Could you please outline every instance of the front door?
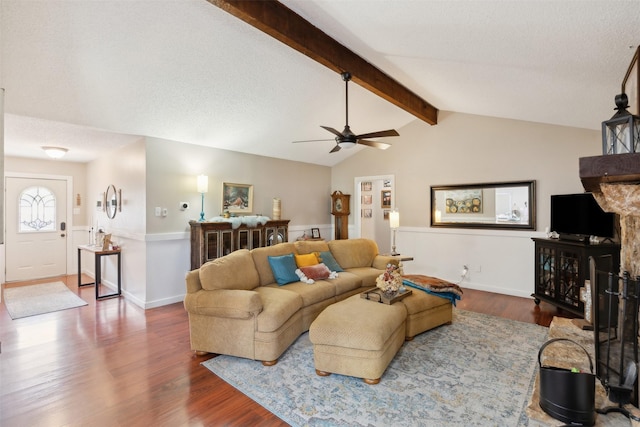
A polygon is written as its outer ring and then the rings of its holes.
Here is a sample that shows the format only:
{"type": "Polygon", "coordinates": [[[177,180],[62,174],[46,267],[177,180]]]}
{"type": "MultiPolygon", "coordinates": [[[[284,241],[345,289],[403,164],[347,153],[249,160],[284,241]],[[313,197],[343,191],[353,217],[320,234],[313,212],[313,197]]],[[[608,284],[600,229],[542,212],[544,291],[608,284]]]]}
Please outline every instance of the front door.
{"type": "Polygon", "coordinates": [[[66,192],[67,182],[62,179],[30,178],[21,177],[6,177],[6,197],[5,201],[6,211],[6,281],[21,281],[66,275],[67,255],[66,241],[67,231],[67,196],[66,192]]]}

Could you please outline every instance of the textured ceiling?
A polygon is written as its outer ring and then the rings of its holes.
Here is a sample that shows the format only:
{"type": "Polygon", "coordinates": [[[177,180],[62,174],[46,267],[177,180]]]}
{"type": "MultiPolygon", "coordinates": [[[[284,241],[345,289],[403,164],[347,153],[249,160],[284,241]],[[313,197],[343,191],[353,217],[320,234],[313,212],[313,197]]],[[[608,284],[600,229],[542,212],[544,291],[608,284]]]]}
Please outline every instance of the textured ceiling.
{"type": "MultiPolygon", "coordinates": [[[[2,85],[5,89],[5,153],[12,156],[41,157],[41,145],[59,145],[70,149],[65,160],[89,161],[104,151],[133,141],[142,135],[331,166],[365,147],[329,154],[333,141],[292,144],[293,140],[332,137],[318,126],[344,127],[344,85],[340,76],[203,0],[33,1],[1,0],[2,85]]],[[[438,109],[594,129],[613,114],[614,99],[640,38],[640,1],[467,1],[373,0],[351,1],[283,0],[284,4],[438,108],[438,109]]],[[[356,134],[401,127],[416,118],[354,84],[350,85],[349,123],[356,134]]],[[[402,138],[387,138],[385,142],[400,143],[402,138]]]]}

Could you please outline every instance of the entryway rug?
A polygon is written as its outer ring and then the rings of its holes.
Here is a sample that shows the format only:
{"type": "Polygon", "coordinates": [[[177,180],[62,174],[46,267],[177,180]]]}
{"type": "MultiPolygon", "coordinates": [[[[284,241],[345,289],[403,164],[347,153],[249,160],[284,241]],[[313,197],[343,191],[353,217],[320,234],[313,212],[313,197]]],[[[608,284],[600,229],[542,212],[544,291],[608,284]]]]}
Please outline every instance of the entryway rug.
{"type": "Polygon", "coordinates": [[[316,376],[313,360],[313,348],[306,332],[281,356],[276,366],[266,367],[259,362],[230,356],[219,356],[203,362],[204,366],[292,426],[528,426],[528,419],[525,413],[536,372],[538,350],[547,337],[548,328],[536,325],[455,309],[453,323],[418,335],[413,341],[405,342],[377,385],[366,385],[362,379],[333,374],[327,377],[316,376]]]}
{"type": "Polygon", "coordinates": [[[73,293],[63,282],[56,282],[8,288],[4,288],[4,302],[8,312],[12,319],[15,319],[37,315],[83,306],[89,304],[73,293]]]}

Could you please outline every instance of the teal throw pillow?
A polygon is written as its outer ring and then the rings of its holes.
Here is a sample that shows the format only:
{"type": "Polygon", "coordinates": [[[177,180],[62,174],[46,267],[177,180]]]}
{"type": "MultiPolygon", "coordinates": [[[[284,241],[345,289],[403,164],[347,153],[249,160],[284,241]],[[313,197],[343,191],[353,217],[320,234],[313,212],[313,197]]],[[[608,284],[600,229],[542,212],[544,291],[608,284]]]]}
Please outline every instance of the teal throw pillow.
{"type": "Polygon", "coordinates": [[[321,262],[325,264],[330,271],[340,272],[344,271],[335,259],[330,251],[323,251],[318,253],[321,259],[321,262]]]}
{"type": "Polygon", "coordinates": [[[295,271],[297,268],[293,253],[281,256],[268,256],[268,260],[274,277],[279,285],[284,285],[288,283],[300,281],[295,271]]]}

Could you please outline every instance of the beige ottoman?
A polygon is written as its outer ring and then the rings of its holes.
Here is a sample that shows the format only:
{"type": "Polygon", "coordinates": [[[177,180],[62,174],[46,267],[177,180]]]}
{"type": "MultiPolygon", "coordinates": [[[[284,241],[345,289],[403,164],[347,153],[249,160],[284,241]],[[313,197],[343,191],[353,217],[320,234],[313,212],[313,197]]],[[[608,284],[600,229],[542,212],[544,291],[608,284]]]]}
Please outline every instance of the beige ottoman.
{"type": "Polygon", "coordinates": [[[377,384],[390,362],[404,342],[406,330],[405,321],[407,314],[405,306],[398,303],[391,305],[377,303],[361,298],[358,294],[327,307],[312,323],[309,330],[309,337],[314,347],[314,362],[317,375],[325,376],[334,373],[362,378],[369,384],[377,384]]]}
{"type": "Polygon", "coordinates": [[[405,305],[407,311],[406,328],[406,340],[411,341],[416,335],[442,325],[452,323],[452,304],[450,300],[442,297],[435,296],[420,290],[412,289],[412,294],[395,304],[401,304],[405,305]]]}

